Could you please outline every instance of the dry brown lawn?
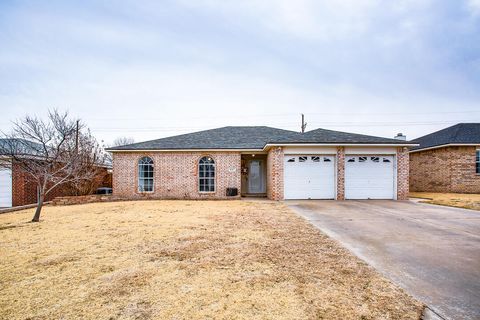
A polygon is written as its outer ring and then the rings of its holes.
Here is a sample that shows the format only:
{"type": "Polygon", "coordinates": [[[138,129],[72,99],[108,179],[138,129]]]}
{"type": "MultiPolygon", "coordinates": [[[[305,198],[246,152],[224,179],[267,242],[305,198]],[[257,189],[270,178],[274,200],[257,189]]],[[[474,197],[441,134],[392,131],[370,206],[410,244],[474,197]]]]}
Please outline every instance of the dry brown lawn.
{"type": "Polygon", "coordinates": [[[5,319],[280,319],[418,319],[422,305],[339,245],[298,217],[281,203],[236,201],[141,201],[92,204],[62,207],[45,207],[41,223],[28,223],[34,210],[0,215],[0,318],[5,319]]]}
{"type": "Polygon", "coordinates": [[[480,210],[480,194],[470,194],[448,193],[440,193],[418,192],[411,192],[409,197],[418,198],[426,199],[420,202],[441,205],[464,208],[478,210],[480,210]]]}

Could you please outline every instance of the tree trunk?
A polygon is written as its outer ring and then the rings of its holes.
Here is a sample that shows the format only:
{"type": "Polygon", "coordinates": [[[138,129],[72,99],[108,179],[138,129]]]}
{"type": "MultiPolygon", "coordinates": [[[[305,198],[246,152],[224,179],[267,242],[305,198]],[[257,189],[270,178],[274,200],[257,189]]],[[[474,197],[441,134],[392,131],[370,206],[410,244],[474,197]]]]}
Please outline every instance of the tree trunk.
{"type": "Polygon", "coordinates": [[[42,193],[40,193],[38,201],[36,210],[34,216],[32,220],[32,222],[39,222],[40,219],[40,215],[44,200],[45,195],[44,197],[43,191],[42,193]]]}

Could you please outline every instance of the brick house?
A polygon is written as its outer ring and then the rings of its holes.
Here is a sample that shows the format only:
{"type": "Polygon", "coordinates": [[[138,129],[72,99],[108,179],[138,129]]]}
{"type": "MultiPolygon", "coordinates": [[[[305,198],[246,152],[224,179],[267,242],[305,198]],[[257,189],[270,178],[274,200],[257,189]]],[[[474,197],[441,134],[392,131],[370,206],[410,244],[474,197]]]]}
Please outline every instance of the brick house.
{"type": "Polygon", "coordinates": [[[441,192],[464,193],[480,193],[480,123],[461,123],[413,140],[413,142],[420,145],[411,149],[410,154],[410,190],[420,192],[441,192]]]}
{"type": "MultiPolygon", "coordinates": [[[[37,187],[37,183],[28,174],[21,170],[20,166],[13,161],[10,157],[3,155],[0,151],[0,160],[8,165],[0,167],[0,208],[20,206],[24,205],[37,203],[38,196],[37,187]]],[[[74,194],[73,190],[67,185],[63,185],[54,189],[47,194],[45,201],[50,201],[59,196],[65,196],[74,194]]],[[[91,182],[99,186],[111,186],[111,175],[108,168],[99,168],[99,174],[95,181],[91,182]]],[[[5,139],[0,139],[0,150],[1,150],[5,139]]],[[[22,143],[22,145],[35,144],[32,142],[22,143]]],[[[28,154],[28,149],[25,153],[28,154]]],[[[38,148],[39,144],[35,147],[38,148]]]]}
{"type": "Polygon", "coordinates": [[[408,147],[414,145],[406,141],[320,129],[302,133],[268,127],[224,127],[106,149],[113,154],[113,195],[133,199],[146,198],[169,199],[223,199],[244,196],[264,196],[274,200],[291,199],[408,199],[409,154],[408,147]]]}

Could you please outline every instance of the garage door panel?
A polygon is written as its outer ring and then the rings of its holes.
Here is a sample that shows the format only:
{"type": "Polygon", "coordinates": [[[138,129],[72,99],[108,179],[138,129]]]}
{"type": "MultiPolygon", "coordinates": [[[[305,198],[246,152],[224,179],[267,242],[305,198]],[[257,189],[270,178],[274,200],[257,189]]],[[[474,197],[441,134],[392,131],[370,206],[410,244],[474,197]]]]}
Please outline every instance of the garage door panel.
{"type": "Polygon", "coordinates": [[[394,183],[395,179],[394,168],[394,160],[393,156],[370,155],[368,156],[346,156],[345,169],[345,195],[346,199],[394,199],[394,183]]]}
{"type": "Polygon", "coordinates": [[[0,207],[11,207],[12,205],[12,182],[11,169],[0,168],[0,207]]]}
{"type": "Polygon", "coordinates": [[[335,196],[335,164],[333,156],[315,155],[301,155],[297,156],[285,156],[284,167],[284,185],[285,199],[333,199],[335,196]]]}

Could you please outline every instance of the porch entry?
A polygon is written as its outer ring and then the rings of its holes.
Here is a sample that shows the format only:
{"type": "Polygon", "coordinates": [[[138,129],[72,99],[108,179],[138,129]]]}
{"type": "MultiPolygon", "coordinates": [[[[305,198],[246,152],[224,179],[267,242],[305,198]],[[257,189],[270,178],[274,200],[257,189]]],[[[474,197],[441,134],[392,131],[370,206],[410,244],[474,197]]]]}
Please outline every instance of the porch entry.
{"type": "Polygon", "coordinates": [[[246,196],[251,195],[260,196],[264,196],[266,193],[266,155],[242,155],[242,195],[246,196]]]}

